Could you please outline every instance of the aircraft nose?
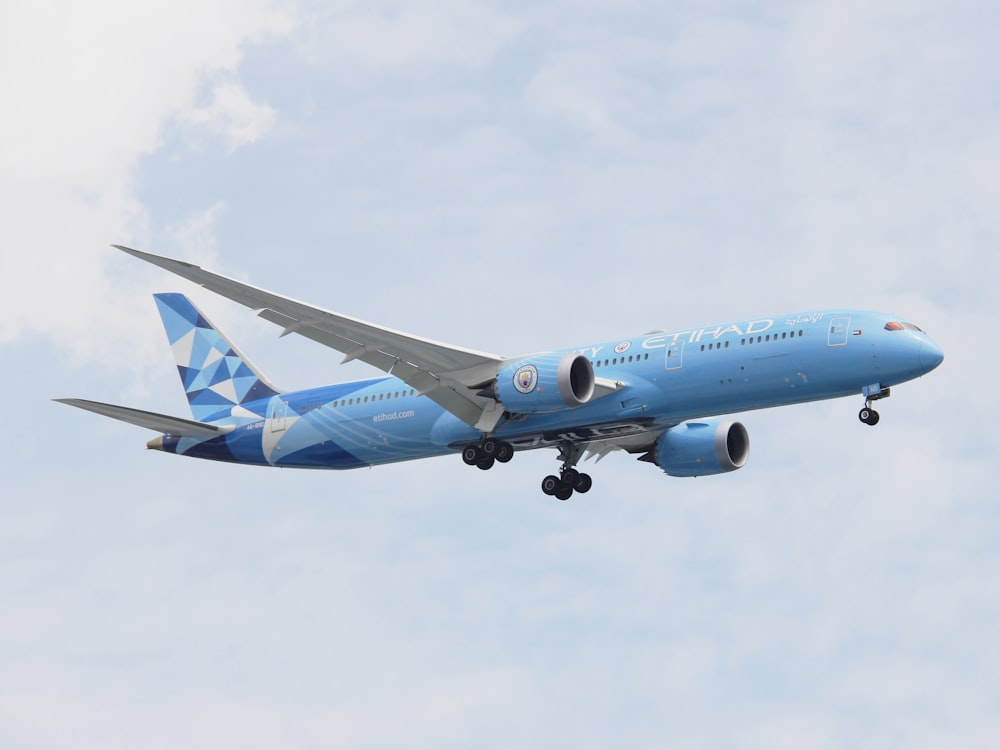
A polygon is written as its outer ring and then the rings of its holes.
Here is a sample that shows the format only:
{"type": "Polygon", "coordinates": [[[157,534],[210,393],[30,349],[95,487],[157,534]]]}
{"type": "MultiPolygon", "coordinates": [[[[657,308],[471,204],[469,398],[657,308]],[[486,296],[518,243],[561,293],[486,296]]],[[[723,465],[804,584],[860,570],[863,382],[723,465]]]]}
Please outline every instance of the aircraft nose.
{"type": "Polygon", "coordinates": [[[919,359],[921,367],[927,372],[931,371],[941,364],[944,358],[943,351],[934,343],[928,340],[922,343],[919,352],[919,359]]]}

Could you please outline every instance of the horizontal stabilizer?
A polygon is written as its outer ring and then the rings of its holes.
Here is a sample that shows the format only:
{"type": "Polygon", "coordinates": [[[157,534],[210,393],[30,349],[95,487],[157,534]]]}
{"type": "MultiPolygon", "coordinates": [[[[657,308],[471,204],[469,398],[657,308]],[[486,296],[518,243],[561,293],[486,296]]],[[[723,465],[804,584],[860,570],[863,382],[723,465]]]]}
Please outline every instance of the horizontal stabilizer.
{"type": "Polygon", "coordinates": [[[219,426],[121,406],[80,399],[54,399],[55,401],[73,406],[124,422],[154,430],[161,433],[179,437],[211,437],[225,434],[235,429],[234,425],[219,426]]]}

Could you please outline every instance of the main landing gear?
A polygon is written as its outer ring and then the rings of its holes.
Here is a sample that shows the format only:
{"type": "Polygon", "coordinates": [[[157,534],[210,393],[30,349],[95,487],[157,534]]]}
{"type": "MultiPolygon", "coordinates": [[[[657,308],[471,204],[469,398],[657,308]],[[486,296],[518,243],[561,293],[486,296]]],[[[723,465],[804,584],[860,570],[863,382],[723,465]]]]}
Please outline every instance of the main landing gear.
{"type": "Polygon", "coordinates": [[[889,397],[891,392],[888,387],[882,388],[878,383],[870,386],[866,386],[861,390],[865,399],[865,404],[859,413],[859,419],[862,423],[872,426],[876,425],[880,419],[880,414],[871,407],[871,402],[889,397]]]}
{"type": "MultiPolygon", "coordinates": [[[[560,500],[568,500],[574,492],[585,493],[592,488],[592,479],[588,474],[580,472],[574,467],[585,451],[582,446],[567,443],[559,448],[559,459],[563,462],[558,475],[547,475],[542,482],[542,490],[546,495],[553,496],[560,500]]],[[[483,470],[489,470],[497,463],[508,463],[513,456],[514,450],[510,443],[493,437],[487,437],[479,443],[465,446],[462,451],[462,458],[467,465],[476,466],[483,470]]]]}
{"type": "Polygon", "coordinates": [[[490,437],[483,440],[480,444],[466,446],[462,452],[463,461],[468,465],[477,467],[483,470],[490,470],[496,462],[507,463],[512,459],[514,452],[513,447],[508,443],[499,439],[490,437]]]}
{"type": "Polygon", "coordinates": [[[588,474],[580,472],[573,468],[583,453],[583,446],[569,444],[561,447],[559,457],[563,462],[559,477],[550,474],[544,478],[541,485],[543,493],[563,501],[568,500],[574,492],[585,493],[592,488],[592,479],[588,474]]]}

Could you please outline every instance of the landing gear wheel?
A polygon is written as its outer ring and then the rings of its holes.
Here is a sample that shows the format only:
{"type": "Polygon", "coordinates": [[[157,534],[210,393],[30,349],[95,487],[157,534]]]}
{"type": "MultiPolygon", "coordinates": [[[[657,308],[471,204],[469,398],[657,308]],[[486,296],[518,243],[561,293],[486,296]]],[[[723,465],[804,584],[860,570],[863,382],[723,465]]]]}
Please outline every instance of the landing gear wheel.
{"type": "Polygon", "coordinates": [[[465,463],[470,466],[477,465],[480,455],[480,451],[478,447],[474,445],[470,445],[465,447],[462,452],[462,458],[465,463]]]}
{"type": "Polygon", "coordinates": [[[500,443],[501,442],[494,438],[487,438],[480,444],[480,449],[484,455],[493,456],[497,453],[500,443]]]}
{"type": "Polygon", "coordinates": [[[550,496],[555,495],[560,486],[560,482],[559,478],[553,475],[547,475],[542,481],[541,485],[543,493],[550,496]]]}
{"type": "Polygon", "coordinates": [[[558,478],[553,475],[546,476],[542,483],[542,489],[545,494],[554,496],[561,500],[568,500],[574,492],[587,493],[591,488],[593,483],[590,476],[579,471],[575,467],[586,451],[586,444],[567,440],[559,445],[559,453],[558,457],[561,463],[558,478]]]}
{"type": "Polygon", "coordinates": [[[859,413],[859,418],[861,422],[870,426],[876,425],[880,421],[880,416],[878,412],[866,406],[859,413]]]}
{"type": "Polygon", "coordinates": [[[480,469],[485,471],[490,469],[494,466],[495,458],[491,455],[483,455],[476,461],[476,466],[480,469]]]}
{"type": "Polygon", "coordinates": [[[513,448],[509,443],[500,441],[495,456],[496,460],[501,463],[507,463],[513,458],[514,452],[513,448]]]}

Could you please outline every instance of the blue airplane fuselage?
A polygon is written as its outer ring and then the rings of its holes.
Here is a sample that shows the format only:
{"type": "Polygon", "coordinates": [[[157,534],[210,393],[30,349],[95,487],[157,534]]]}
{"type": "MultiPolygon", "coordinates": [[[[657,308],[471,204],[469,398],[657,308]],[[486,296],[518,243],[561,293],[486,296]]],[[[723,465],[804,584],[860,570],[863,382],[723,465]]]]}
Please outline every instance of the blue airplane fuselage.
{"type": "MultiPolygon", "coordinates": [[[[491,434],[517,448],[557,445],[566,440],[587,441],[657,434],[686,420],[838,397],[876,393],[929,372],[944,359],[940,349],[924,332],[889,315],[853,310],[822,310],[756,319],[680,331],[654,333],[561,351],[581,353],[590,361],[595,377],[616,389],[579,406],[546,412],[510,415],[491,434]]],[[[223,410],[204,421],[235,428],[226,434],[209,438],[164,436],[150,441],[149,447],[184,455],[242,463],[305,468],[347,469],[453,453],[482,438],[482,433],[395,377],[382,377],[274,395],[223,410]]]]}

